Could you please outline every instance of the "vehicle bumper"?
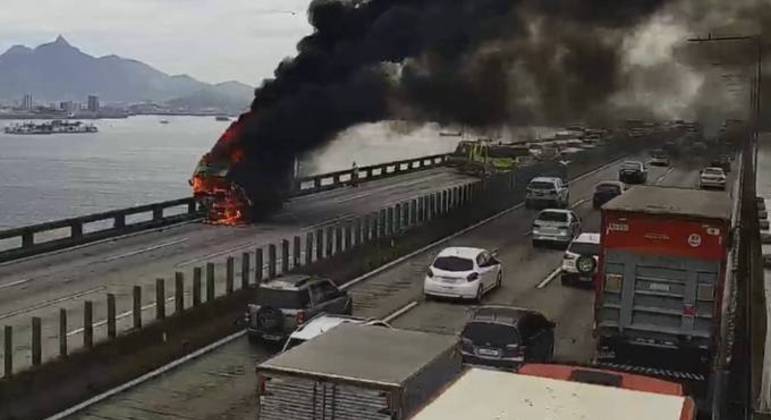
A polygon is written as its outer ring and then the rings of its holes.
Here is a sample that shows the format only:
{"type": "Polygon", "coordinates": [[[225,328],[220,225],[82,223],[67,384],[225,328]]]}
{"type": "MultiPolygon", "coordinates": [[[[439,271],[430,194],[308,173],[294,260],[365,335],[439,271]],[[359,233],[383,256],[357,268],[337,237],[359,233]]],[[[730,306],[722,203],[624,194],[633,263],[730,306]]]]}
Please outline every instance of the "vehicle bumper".
{"type": "Polygon", "coordinates": [[[507,369],[516,370],[524,363],[524,359],[520,357],[516,358],[488,358],[466,353],[462,353],[463,363],[469,365],[476,365],[486,367],[492,367],[502,369],[507,369]]]}
{"type": "Polygon", "coordinates": [[[725,182],[705,181],[700,181],[700,188],[705,189],[718,189],[723,190],[727,187],[725,182]]]}
{"type": "Polygon", "coordinates": [[[476,297],[479,285],[478,281],[458,283],[446,283],[439,280],[427,279],[424,280],[424,294],[431,296],[449,298],[471,299],[476,297]]]}
{"type": "Polygon", "coordinates": [[[247,330],[247,334],[250,338],[269,342],[273,342],[277,343],[283,341],[288,338],[288,334],[284,332],[267,332],[250,327],[247,330]]]}
{"type": "Polygon", "coordinates": [[[536,233],[534,232],[532,236],[532,240],[536,242],[544,242],[563,243],[565,244],[570,242],[572,238],[568,233],[563,235],[559,234],[554,234],[536,233]]]}

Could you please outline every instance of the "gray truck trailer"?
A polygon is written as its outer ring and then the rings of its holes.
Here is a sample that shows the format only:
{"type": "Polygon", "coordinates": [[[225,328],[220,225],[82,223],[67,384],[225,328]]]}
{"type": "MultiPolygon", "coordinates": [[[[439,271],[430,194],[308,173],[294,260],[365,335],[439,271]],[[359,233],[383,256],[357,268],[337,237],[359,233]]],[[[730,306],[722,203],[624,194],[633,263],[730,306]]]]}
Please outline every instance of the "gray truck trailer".
{"type": "Polygon", "coordinates": [[[408,419],[442,388],[460,374],[462,366],[457,337],[423,332],[345,324],[301,345],[278,355],[256,367],[259,387],[258,420],[395,420],[408,419]]]}

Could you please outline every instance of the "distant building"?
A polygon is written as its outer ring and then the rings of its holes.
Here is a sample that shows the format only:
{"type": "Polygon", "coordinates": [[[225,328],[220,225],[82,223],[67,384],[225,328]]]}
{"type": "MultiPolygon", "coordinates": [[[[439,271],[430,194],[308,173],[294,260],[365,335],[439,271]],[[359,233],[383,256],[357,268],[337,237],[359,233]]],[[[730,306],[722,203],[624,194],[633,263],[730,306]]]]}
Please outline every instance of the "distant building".
{"type": "Polygon", "coordinates": [[[63,111],[68,114],[72,114],[76,112],[78,109],[75,103],[71,101],[61,101],[59,107],[61,111],[63,111]]]}
{"type": "Polygon", "coordinates": [[[33,104],[32,95],[30,94],[26,94],[23,99],[22,108],[25,110],[30,110],[33,108],[33,104]]]}
{"type": "Polygon", "coordinates": [[[88,101],[87,110],[90,112],[98,112],[100,109],[100,105],[98,96],[93,95],[89,95],[91,96],[88,96],[88,101]]]}

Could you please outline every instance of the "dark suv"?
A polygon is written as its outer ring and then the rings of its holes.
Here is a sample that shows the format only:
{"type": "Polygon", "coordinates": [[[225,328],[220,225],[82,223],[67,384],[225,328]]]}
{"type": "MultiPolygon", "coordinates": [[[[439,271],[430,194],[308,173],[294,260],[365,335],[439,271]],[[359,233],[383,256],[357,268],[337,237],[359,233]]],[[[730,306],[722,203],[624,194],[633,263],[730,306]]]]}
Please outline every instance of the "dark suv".
{"type": "Polygon", "coordinates": [[[305,275],[292,275],[272,280],[261,285],[256,291],[255,303],[249,305],[245,317],[247,324],[247,331],[251,340],[262,340],[272,342],[280,342],[287,338],[292,331],[309,319],[320,313],[337,314],[351,314],[353,301],[349,295],[335,286],[332,280],[305,275]]]}
{"type": "Polygon", "coordinates": [[[461,332],[461,352],[465,363],[502,368],[515,369],[524,362],[550,362],[554,353],[555,338],[554,333],[555,323],[547,319],[544,315],[532,310],[508,306],[489,305],[480,307],[476,310],[461,332]]]}

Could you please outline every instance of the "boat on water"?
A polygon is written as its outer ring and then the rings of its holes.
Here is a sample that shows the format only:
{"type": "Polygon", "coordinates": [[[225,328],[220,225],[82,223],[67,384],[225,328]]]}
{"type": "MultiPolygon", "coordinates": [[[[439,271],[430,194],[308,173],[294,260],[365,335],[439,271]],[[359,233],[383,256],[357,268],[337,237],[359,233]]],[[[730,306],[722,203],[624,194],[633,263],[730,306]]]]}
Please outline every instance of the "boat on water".
{"type": "Polygon", "coordinates": [[[226,116],[219,115],[221,116],[215,116],[216,121],[229,121],[231,120],[230,117],[226,116]]]}
{"type": "Polygon", "coordinates": [[[4,127],[5,134],[24,135],[36,135],[59,134],[70,134],[93,133],[98,133],[97,127],[92,124],[86,124],[80,121],[53,120],[53,121],[36,124],[31,122],[12,124],[4,127]]]}
{"type": "Polygon", "coordinates": [[[169,124],[169,120],[163,119],[159,121],[161,125],[162,124],[169,124]]]}

